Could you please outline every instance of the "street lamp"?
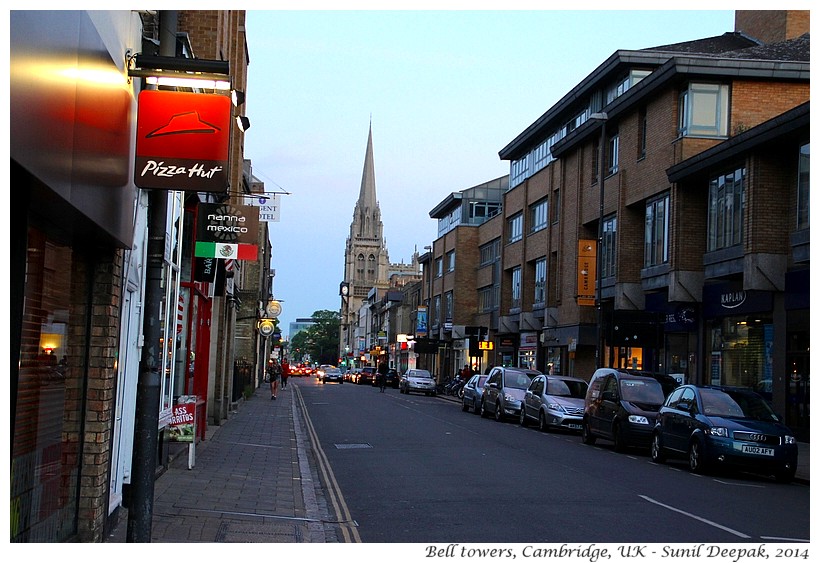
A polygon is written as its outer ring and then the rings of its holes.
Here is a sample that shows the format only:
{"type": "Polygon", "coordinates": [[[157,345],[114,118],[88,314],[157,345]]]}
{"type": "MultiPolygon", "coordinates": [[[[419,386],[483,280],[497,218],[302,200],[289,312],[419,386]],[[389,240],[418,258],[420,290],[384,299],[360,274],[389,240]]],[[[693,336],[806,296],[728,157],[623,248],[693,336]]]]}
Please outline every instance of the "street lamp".
{"type": "Polygon", "coordinates": [[[608,117],[606,112],[591,113],[589,120],[600,121],[599,160],[599,210],[598,233],[597,265],[597,283],[596,294],[597,316],[596,345],[596,368],[603,368],[603,333],[602,326],[603,322],[602,293],[603,251],[603,227],[604,205],[604,180],[606,169],[605,155],[606,135],[606,124],[608,117]]]}

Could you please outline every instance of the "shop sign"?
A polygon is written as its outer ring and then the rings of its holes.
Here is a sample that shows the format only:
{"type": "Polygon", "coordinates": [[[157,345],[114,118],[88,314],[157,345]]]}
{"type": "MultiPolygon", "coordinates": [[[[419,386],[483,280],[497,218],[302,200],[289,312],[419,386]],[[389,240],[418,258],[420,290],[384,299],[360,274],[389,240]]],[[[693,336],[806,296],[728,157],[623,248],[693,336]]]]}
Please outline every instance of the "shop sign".
{"type": "Polygon", "coordinates": [[[280,198],[279,194],[273,194],[269,195],[246,197],[246,204],[250,206],[254,206],[259,208],[259,221],[268,223],[280,221],[280,198]]]}
{"type": "Polygon", "coordinates": [[[231,124],[231,101],[227,96],[215,94],[199,94],[184,92],[153,90],[143,90],[139,96],[138,106],[136,150],[134,180],[137,187],[172,190],[225,193],[228,188],[228,165],[231,124]]]}
{"type": "Polygon", "coordinates": [[[597,274],[597,245],[595,240],[586,239],[582,239],[578,241],[577,303],[582,306],[595,306],[595,282],[597,274]]]}
{"type": "Polygon", "coordinates": [[[196,409],[196,396],[181,396],[178,403],[174,405],[169,428],[169,436],[171,441],[193,443],[195,435],[196,409]]]}
{"type": "Polygon", "coordinates": [[[202,204],[198,207],[195,257],[256,261],[258,254],[258,208],[250,206],[236,206],[228,204],[202,204]]]}

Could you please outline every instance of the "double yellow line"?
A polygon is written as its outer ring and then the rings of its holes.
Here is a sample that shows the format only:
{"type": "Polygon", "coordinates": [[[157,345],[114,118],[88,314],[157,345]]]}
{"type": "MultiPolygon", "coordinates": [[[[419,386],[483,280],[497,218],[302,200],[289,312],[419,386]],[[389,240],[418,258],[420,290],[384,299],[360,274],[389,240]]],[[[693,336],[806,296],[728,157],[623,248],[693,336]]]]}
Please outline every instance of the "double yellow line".
{"type": "Polygon", "coordinates": [[[326,486],[329,499],[337,521],[340,527],[345,543],[362,543],[355,523],[345,502],[338,483],[335,478],[334,474],[316,433],[298,386],[293,386],[305,423],[311,444],[317,460],[319,473],[326,486]]]}

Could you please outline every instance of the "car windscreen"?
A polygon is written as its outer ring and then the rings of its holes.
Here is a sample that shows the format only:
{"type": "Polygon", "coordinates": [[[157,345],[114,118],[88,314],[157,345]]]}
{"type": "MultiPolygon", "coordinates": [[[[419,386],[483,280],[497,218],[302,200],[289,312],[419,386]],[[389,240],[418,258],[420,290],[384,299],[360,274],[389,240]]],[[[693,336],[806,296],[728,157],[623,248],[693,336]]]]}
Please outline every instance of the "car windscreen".
{"type": "Polygon", "coordinates": [[[660,405],[664,403],[665,396],[661,385],[653,379],[639,380],[641,379],[623,379],[620,383],[621,398],[626,401],[639,404],[652,405],[660,405]]]}
{"type": "Polygon", "coordinates": [[[430,373],[426,371],[413,371],[415,372],[410,372],[408,373],[408,377],[427,379],[431,379],[432,377],[430,373]]]}
{"type": "Polygon", "coordinates": [[[532,373],[532,374],[524,372],[507,372],[504,376],[504,387],[525,390],[529,387],[531,380],[538,374],[532,373]]]}
{"type": "Polygon", "coordinates": [[[588,387],[586,383],[581,381],[569,381],[553,379],[549,379],[548,382],[546,394],[554,396],[575,398],[579,398],[583,399],[586,395],[587,389],[588,387]]]}
{"type": "Polygon", "coordinates": [[[756,394],[744,392],[726,391],[715,389],[702,389],[700,395],[705,416],[712,416],[744,418],[774,422],[778,421],[778,417],[764,399],[756,394]]]}

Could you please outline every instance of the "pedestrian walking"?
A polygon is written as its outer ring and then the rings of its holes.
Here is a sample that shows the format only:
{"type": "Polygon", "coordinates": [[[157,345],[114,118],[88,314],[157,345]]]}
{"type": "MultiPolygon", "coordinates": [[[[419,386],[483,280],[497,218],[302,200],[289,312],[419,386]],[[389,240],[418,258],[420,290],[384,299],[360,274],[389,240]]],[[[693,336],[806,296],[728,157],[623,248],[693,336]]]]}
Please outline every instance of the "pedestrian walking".
{"type": "Polygon", "coordinates": [[[389,370],[388,363],[383,361],[379,365],[377,369],[378,375],[378,381],[380,392],[384,393],[386,386],[387,374],[389,370]]]}
{"type": "Polygon", "coordinates": [[[270,382],[271,396],[271,400],[276,400],[280,381],[282,374],[282,370],[277,360],[274,359],[269,361],[268,370],[268,374],[270,382]]]}
{"type": "Polygon", "coordinates": [[[286,360],[281,363],[281,384],[282,382],[281,388],[284,390],[287,386],[288,380],[290,373],[290,368],[289,364],[286,360]]]}

